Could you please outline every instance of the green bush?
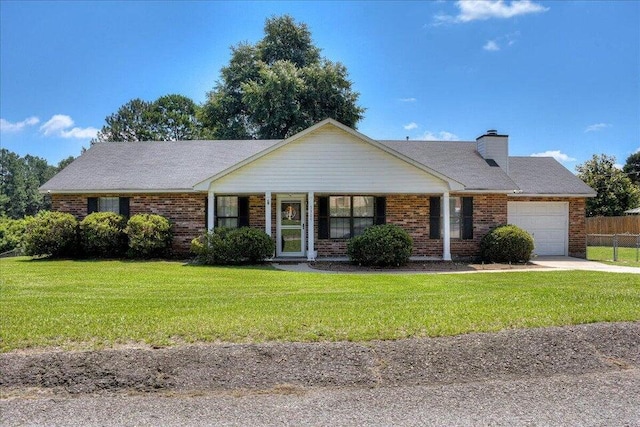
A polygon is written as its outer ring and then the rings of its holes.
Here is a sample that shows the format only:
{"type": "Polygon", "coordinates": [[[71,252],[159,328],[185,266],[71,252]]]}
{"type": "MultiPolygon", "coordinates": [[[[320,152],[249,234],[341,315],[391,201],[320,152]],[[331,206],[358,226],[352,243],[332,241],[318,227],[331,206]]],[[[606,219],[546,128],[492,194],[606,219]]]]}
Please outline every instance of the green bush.
{"type": "Polygon", "coordinates": [[[244,227],[236,229],[232,229],[221,227],[211,232],[207,232],[200,237],[193,240],[191,244],[191,251],[195,255],[198,262],[205,264],[216,265],[239,264],[254,264],[263,261],[272,256],[275,249],[275,243],[271,237],[267,235],[264,231],[248,227],[244,227]]]}
{"type": "Polygon", "coordinates": [[[74,256],[77,252],[77,247],[78,223],[73,215],[66,213],[46,211],[42,211],[26,223],[25,232],[23,241],[24,249],[24,254],[32,256],[38,256],[43,255],[48,256],[59,257],[74,256]]]}
{"type": "Polygon", "coordinates": [[[16,249],[20,250],[22,246],[24,236],[27,224],[34,218],[30,216],[20,219],[13,219],[5,217],[0,217],[0,254],[6,252],[16,249]]]}
{"type": "Polygon", "coordinates": [[[360,235],[350,239],[347,245],[347,253],[352,263],[367,266],[401,266],[408,262],[412,252],[413,247],[413,243],[412,239],[404,229],[396,225],[390,224],[378,225],[369,227],[360,235]]]}
{"type": "Polygon", "coordinates": [[[128,220],[123,216],[112,212],[94,212],[85,217],[79,224],[80,230],[80,238],[83,250],[87,256],[106,257],[118,257],[123,255],[127,247],[127,237],[124,231],[128,220]]]}
{"type": "Polygon", "coordinates": [[[526,262],[530,260],[532,252],[534,248],[534,242],[532,236],[524,230],[514,225],[504,225],[495,228],[485,235],[481,241],[480,247],[481,257],[484,261],[493,262],[526,262]]]}
{"type": "Polygon", "coordinates": [[[173,237],[171,230],[171,224],[165,217],[154,214],[138,214],[133,216],[128,220],[125,232],[128,238],[129,256],[136,258],[142,258],[161,257],[169,254],[173,237]]]}

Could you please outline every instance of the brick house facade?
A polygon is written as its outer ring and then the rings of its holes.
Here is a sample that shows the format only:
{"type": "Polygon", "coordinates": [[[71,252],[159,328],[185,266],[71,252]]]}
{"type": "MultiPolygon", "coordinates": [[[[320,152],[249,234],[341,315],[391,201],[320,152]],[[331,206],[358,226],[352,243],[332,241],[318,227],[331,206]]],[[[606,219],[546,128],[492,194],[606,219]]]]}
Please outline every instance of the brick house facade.
{"type": "Polygon", "coordinates": [[[277,141],[197,141],[96,144],[39,189],[51,195],[53,209],[74,214],[79,219],[84,218],[100,198],[120,198],[110,202],[113,209],[124,202],[126,214],[153,213],[167,217],[173,225],[173,252],[187,254],[192,239],[217,226],[219,218],[264,230],[276,240],[276,257],[345,257],[348,238],[368,225],[382,223],[397,224],[406,230],[414,240],[413,256],[438,259],[471,258],[478,256],[481,238],[492,228],[512,221],[535,234],[536,253],[586,257],[585,199],[596,193],[552,158],[508,157],[508,136],[490,130],[475,141],[461,142],[399,141],[375,141],[331,119],[327,119],[285,140],[277,141]],[[226,205],[216,206],[220,199],[232,199],[235,218],[228,214],[226,205]],[[297,213],[295,219],[282,211],[285,205],[297,213]],[[144,158],[144,168],[135,162],[144,158]],[[355,207],[356,201],[367,205],[355,207]],[[296,245],[285,244],[292,239],[296,245]]]}
{"type": "MultiPolygon", "coordinates": [[[[126,195],[130,201],[130,214],[149,213],[162,215],[171,221],[174,236],[173,251],[178,254],[188,255],[191,240],[206,231],[207,226],[205,210],[206,202],[206,195],[189,195],[168,193],[148,195],[126,195]]],[[[439,258],[443,250],[443,240],[430,238],[430,209],[429,198],[435,195],[388,195],[386,199],[386,222],[398,225],[405,229],[414,241],[413,257],[439,258]]],[[[507,196],[503,194],[473,195],[463,193],[452,196],[473,197],[473,239],[451,239],[451,254],[454,259],[461,258],[466,259],[475,257],[479,254],[480,241],[485,234],[493,228],[507,223],[507,196]]],[[[585,198],[569,199],[569,256],[586,258],[586,241],[585,198]]],[[[124,195],[118,194],[98,195],[94,194],[80,195],[57,195],[52,195],[52,209],[73,214],[80,221],[87,215],[87,200],[91,197],[118,197],[124,195]]],[[[315,208],[315,248],[318,257],[343,257],[346,253],[347,239],[318,239],[318,197],[314,197],[315,208]]],[[[249,198],[249,227],[265,229],[265,196],[252,194],[249,198]]],[[[521,201],[561,202],[567,199],[543,197],[545,198],[525,198],[521,201]]],[[[276,236],[276,213],[274,209],[271,216],[271,235],[276,236]]],[[[276,197],[272,196],[271,204],[276,204],[276,197]]]]}

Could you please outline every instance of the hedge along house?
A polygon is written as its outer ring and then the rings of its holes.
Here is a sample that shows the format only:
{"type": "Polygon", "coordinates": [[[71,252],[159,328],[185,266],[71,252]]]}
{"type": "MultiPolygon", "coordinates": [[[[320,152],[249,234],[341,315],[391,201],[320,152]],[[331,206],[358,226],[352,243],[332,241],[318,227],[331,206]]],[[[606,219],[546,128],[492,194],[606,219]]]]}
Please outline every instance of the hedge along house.
{"type": "Polygon", "coordinates": [[[263,229],[276,240],[276,257],[316,258],[345,256],[347,240],[373,224],[394,223],[406,229],[414,240],[414,257],[447,259],[478,256],[480,239],[492,228],[507,223],[519,225],[533,234],[536,254],[586,257],[585,198],[595,196],[594,191],[552,158],[508,157],[508,136],[489,131],[473,142],[377,141],[328,118],[285,140],[143,142],[96,144],[39,189],[51,195],[54,210],[72,213],[80,219],[94,211],[112,211],[124,214],[153,213],[165,216],[173,222],[175,252],[188,252],[190,241],[209,228],[248,226],[263,229]]]}

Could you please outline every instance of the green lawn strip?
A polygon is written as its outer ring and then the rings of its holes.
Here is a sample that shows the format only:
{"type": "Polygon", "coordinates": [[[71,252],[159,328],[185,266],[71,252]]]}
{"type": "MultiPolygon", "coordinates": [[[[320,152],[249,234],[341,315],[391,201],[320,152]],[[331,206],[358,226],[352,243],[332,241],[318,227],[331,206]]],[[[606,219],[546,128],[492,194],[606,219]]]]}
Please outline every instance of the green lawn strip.
{"type": "Polygon", "coordinates": [[[523,272],[433,275],[289,273],[270,269],[199,267],[173,262],[81,261],[33,261],[22,259],[0,259],[0,351],[37,347],[61,347],[67,349],[98,348],[133,342],[161,346],[187,342],[331,341],[340,340],[360,341],[412,337],[452,335],[473,332],[495,331],[508,328],[577,324],[601,321],[640,321],[640,281],[638,275],[589,272],[523,272]]]}
{"type": "Polygon", "coordinates": [[[589,246],[587,249],[587,259],[613,265],[629,266],[634,267],[640,267],[640,262],[636,262],[636,248],[626,248],[622,247],[618,248],[618,261],[613,261],[613,247],[605,247],[589,246]]]}

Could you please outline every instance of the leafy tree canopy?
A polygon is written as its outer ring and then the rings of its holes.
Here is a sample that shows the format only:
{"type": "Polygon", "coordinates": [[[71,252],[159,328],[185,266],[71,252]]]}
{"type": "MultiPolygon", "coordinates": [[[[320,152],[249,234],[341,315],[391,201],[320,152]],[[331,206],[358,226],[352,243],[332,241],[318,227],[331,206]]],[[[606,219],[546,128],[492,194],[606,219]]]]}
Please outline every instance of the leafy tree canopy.
{"type": "Polygon", "coordinates": [[[640,185],[640,150],[635,153],[630,155],[627,159],[625,164],[623,170],[627,175],[636,185],[640,185]]]}
{"type": "Polygon", "coordinates": [[[313,44],[310,32],[305,24],[298,24],[289,15],[267,19],[264,38],[254,45],[243,43],[231,48],[232,53],[229,65],[221,69],[221,78],[213,90],[208,93],[208,99],[201,111],[200,117],[204,125],[219,139],[279,139],[288,137],[326,118],[333,118],[353,128],[363,116],[364,108],[357,105],[359,94],[353,91],[345,65],[332,62],[320,56],[320,49],[313,44]]]}
{"type": "Polygon", "coordinates": [[[626,174],[621,170],[615,167],[615,157],[602,154],[600,155],[594,155],[591,159],[576,167],[579,176],[585,183],[593,188],[597,192],[597,196],[593,198],[588,198],[586,204],[587,216],[618,216],[623,215],[624,211],[630,209],[640,206],[640,188],[632,182],[626,174]]]}
{"type": "Polygon", "coordinates": [[[42,210],[50,208],[50,200],[38,192],[38,188],[69,163],[73,160],[73,156],[60,162],[58,167],[49,165],[45,159],[29,155],[22,157],[6,149],[0,149],[0,216],[5,216],[16,219],[29,215],[33,215],[42,210]]]}
{"type": "Polygon", "coordinates": [[[146,141],[167,141],[201,139],[204,134],[203,128],[197,118],[198,106],[190,98],[176,94],[163,96],[152,102],[148,102],[137,98],[130,101],[120,107],[116,113],[110,115],[105,119],[106,123],[90,143],[101,142],[146,141]]]}

